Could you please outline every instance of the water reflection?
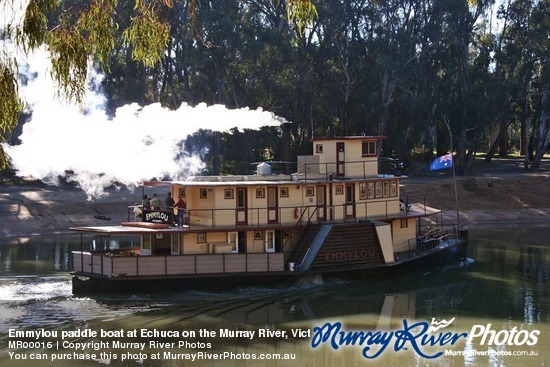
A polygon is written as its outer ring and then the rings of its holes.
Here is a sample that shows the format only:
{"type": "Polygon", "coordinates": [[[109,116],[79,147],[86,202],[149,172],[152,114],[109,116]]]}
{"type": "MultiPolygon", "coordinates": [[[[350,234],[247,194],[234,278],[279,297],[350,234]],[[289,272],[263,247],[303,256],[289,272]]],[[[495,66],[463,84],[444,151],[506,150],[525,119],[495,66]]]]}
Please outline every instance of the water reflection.
{"type": "Polygon", "coordinates": [[[481,305],[477,311],[489,316],[506,317],[515,320],[522,320],[527,323],[550,322],[550,267],[550,245],[547,241],[550,236],[550,229],[544,226],[528,227],[509,227],[489,228],[473,232],[475,236],[474,246],[470,246],[470,257],[475,258],[476,262],[469,273],[470,278],[474,279],[469,286],[473,288],[472,293],[477,296],[481,305]]]}
{"type": "MultiPolygon", "coordinates": [[[[97,295],[92,298],[72,297],[69,273],[72,266],[70,251],[80,247],[79,238],[71,237],[48,239],[52,242],[32,242],[0,245],[0,358],[5,359],[7,351],[7,329],[14,328],[21,330],[43,328],[50,330],[70,330],[83,327],[111,330],[124,329],[192,330],[229,328],[254,329],[263,327],[284,328],[310,328],[329,320],[341,321],[346,327],[367,330],[397,329],[402,327],[402,320],[455,319],[454,330],[469,331],[473,325],[491,323],[494,330],[518,328],[528,330],[537,329],[541,331],[538,344],[532,349],[540,355],[533,357],[446,356],[438,359],[437,363],[420,358],[412,352],[387,354],[382,362],[389,365],[446,365],[450,366],[475,365],[543,365],[550,360],[550,353],[543,348],[550,343],[550,296],[549,245],[545,242],[550,236],[550,228],[544,226],[508,228],[504,227],[474,229],[470,231],[469,261],[409,274],[364,281],[328,280],[311,279],[293,287],[247,288],[216,292],[187,291],[174,293],[97,295]]],[[[279,365],[330,365],[335,364],[366,365],[357,348],[335,351],[328,349],[312,350],[307,341],[251,341],[232,339],[216,339],[213,343],[214,350],[266,350],[297,353],[299,361],[279,365]]],[[[126,243],[112,243],[110,239],[96,239],[96,246],[124,246],[133,244],[131,239],[126,243]]],[[[489,350],[485,345],[461,343],[457,350],[489,350]]],[[[233,361],[221,363],[209,361],[206,365],[244,365],[233,361]]],[[[134,365],[112,361],[112,365],[134,365]]],[[[185,365],[172,360],[169,365],[185,365]]]]}
{"type": "Polygon", "coordinates": [[[82,242],[80,236],[76,235],[67,235],[63,236],[43,237],[39,238],[14,240],[4,243],[0,243],[0,273],[2,276],[19,274],[22,275],[41,275],[55,273],[67,273],[72,271],[72,260],[71,251],[76,250],[81,250],[81,245],[86,249],[100,250],[107,249],[116,249],[122,247],[130,247],[134,246],[138,243],[139,239],[134,236],[130,236],[113,238],[110,236],[82,236],[82,242]]]}

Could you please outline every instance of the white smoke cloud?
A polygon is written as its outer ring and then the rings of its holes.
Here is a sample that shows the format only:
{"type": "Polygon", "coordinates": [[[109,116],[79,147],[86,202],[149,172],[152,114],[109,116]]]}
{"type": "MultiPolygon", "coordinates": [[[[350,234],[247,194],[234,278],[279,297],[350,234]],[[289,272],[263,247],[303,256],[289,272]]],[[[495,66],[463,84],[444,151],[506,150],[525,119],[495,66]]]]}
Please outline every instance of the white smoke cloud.
{"type": "MultiPolygon", "coordinates": [[[[184,103],[178,110],[169,110],[156,103],[143,107],[136,104],[126,105],[116,110],[115,117],[110,119],[104,111],[105,97],[91,90],[87,91],[85,101],[86,107],[84,111],[73,102],[60,101],[56,96],[56,86],[50,77],[48,52],[42,48],[18,60],[20,71],[25,71],[26,84],[21,85],[22,93],[32,115],[31,120],[24,124],[20,139],[22,144],[13,146],[3,145],[10,158],[12,166],[19,176],[36,178],[54,184],[70,170],[69,180],[77,182],[90,198],[101,196],[105,188],[116,182],[131,187],[137,186],[143,181],[167,176],[175,179],[198,172],[204,165],[197,156],[182,155],[177,144],[200,129],[210,129],[216,131],[226,131],[234,127],[250,129],[280,125],[281,119],[270,112],[245,108],[232,110],[220,105],[208,106],[202,103],[194,108],[184,103]]],[[[101,82],[101,75],[93,74],[89,78],[96,83],[101,82]]]]}

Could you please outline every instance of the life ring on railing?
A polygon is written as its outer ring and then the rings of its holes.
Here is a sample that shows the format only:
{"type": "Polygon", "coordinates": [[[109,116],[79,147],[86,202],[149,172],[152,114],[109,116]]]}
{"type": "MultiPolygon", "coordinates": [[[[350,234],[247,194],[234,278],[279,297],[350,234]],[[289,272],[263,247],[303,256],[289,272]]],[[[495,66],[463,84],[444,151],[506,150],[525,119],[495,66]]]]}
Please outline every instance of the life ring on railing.
{"type": "Polygon", "coordinates": [[[294,211],[294,218],[297,219],[299,218],[299,208],[295,208],[294,211]]]}

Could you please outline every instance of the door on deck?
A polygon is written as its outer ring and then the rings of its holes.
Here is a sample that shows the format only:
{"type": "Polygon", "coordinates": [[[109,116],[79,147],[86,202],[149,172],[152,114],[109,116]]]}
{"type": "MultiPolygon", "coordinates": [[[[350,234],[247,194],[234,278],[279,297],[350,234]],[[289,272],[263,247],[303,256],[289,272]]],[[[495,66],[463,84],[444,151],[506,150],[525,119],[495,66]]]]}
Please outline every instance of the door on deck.
{"type": "Polygon", "coordinates": [[[268,223],[270,224],[274,224],[278,223],[278,188],[276,187],[268,187],[267,190],[267,203],[268,219],[268,223]]]}
{"type": "Polygon", "coordinates": [[[345,189],[345,218],[346,220],[355,219],[355,184],[346,184],[345,189]]]}
{"type": "Polygon", "coordinates": [[[236,225],[247,225],[248,223],[247,192],[247,187],[237,187],[236,190],[236,225]]]}
{"type": "Polygon", "coordinates": [[[240,249],[239,232],[228,232],[228,242],[231,246],[231,252],[233,253],[237,253],[241,252],[240,249]]]}
{"type": "Polygon", "coordinates": [[[337,169],[336,175],[342,178],[345,174],[345,146],[344,142],[337,142],[336,145],[336,151],[337,155],[336,159],[337,169]]]}
{"type": "Polygon", "coordinates": [[[317,221],[325,221],[326,219],[326,187],[324,186],[317,186],[316,204],[317,208],[317,221]]]}
{"type": "Polygon", "coordinates": [[[172,234],[171,237],[171,255],[179,255],[180,253],[180,235],[178,234],[172,234]]]}
{"type": "Polygon", "coordinates": [[[275,247],[276,243],[275,242],[275,231],[273,230],[266,230],[265,233],[265,252],[272,253],[270,252],[275,252],[275,247]]]}

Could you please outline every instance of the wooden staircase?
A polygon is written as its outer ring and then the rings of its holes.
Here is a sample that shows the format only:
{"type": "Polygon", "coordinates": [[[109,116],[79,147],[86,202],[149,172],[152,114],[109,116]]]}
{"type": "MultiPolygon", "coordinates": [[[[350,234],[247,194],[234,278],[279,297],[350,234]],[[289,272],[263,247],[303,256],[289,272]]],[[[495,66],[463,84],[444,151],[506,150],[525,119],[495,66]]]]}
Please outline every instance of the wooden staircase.
{"type": "Polygon", "coordinates": [[[316,223],[308,222],[303,232],[299,242],[291,253],[289,257],[289,261],[296,264],[300,264],[306,253],[310,245],[317,235],[321,227],[321,223],[316,223]]]}

